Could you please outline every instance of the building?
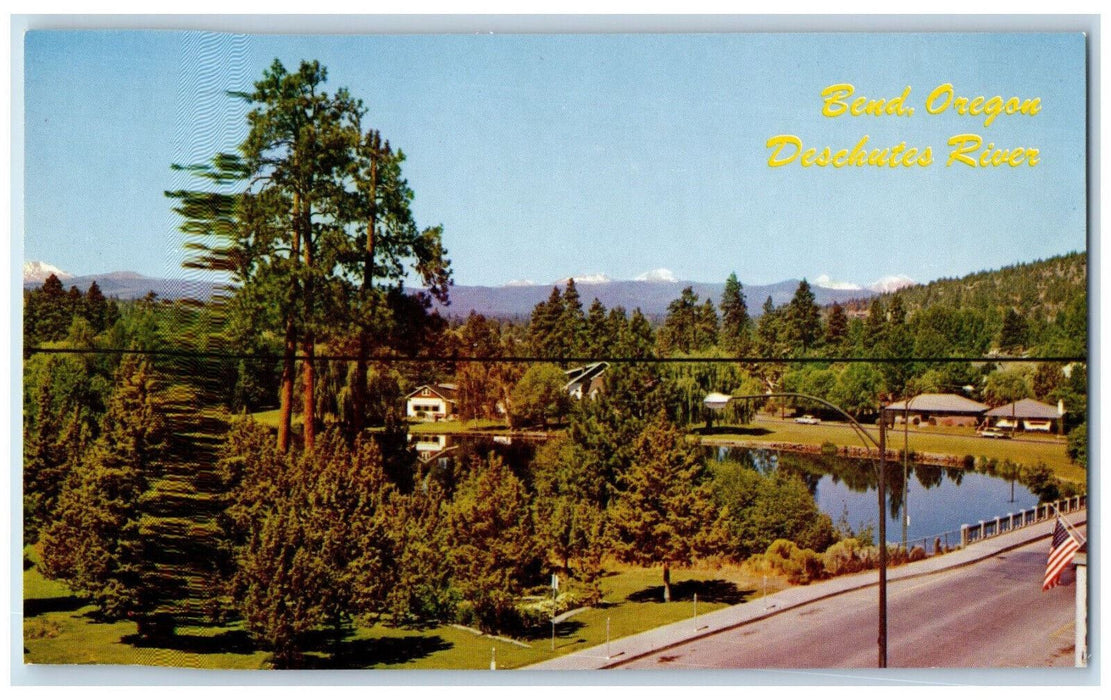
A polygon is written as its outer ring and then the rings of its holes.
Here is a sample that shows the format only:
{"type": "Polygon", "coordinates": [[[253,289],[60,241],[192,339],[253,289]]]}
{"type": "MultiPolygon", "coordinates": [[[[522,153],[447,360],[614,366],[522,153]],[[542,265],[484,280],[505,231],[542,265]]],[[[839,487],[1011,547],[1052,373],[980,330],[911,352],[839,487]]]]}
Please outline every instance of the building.
{"type": "Polygon", "coordinates": [[[593,399],[600,393],[603,387],[602,375],[609,366],[607,362],[599,362],[582,367],[566,370],[567,381],[565,388],[572,398],[581,400],[584,396],[593,399]]]}
{"type": "Polygon", "coordinates": [[[986,423],[996,428],[1007,430],[1019,430],[1037,432],[1052,432],[1055,424],[1063,414],[1063,405],[1053,406],[1031,399],[1022,400],[992,409],[985,414],[986,423]]]}
{"type": "Polygon", "coordinates": [[[457,394],[457,385],[446,384],[422,385],[405,397],[406,403],[406,417],[427,421],[437,421],[450,419],[456,414],[457,394]]]}
{"type": "Polygon", "coordinates": [[[912,424],[977,426],[990,407],[986,405],[956,394],[920,394],[908,400],[893,403],[884,407],[885,416],[889,422],[903,422],[904,417],[912,424]]]}

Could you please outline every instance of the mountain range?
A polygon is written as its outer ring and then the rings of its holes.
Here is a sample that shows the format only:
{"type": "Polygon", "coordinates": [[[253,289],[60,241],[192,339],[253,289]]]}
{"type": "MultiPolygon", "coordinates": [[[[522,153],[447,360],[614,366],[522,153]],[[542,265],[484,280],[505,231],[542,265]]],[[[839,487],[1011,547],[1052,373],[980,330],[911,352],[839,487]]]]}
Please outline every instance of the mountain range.
{"type": "MultiPolygon", "coordinates": [[[[575,277],[575,285],[585,310],[596,297],[608,310],[621,305],[629,312],[638,307],[648,317],[664,317],[670,303],[679,297],[683,289],[689,286],[701,301],[708,298],[718,307],[724,290],[724,283],[709,283],[686,281],[654,281],[636,280],[582,281],[575,277]]],[[[560,281],[550,285],[516,284],[496,287],[456,285],[451,288],[451,304],[447,308],[437,305],[443,315],[466,316],[472,309],[487,316],[503,318],[522,318],[528,316],[537,304],[548,299],[553,287],[565,288],[566,281],[560,281]]],[[[770,296],[775,307],[790,302],[799,285],[799,280],[792,279],[767,285],[742,286],[750,315],[758,316],[766,299],[770,296]]],[[[811,285],[818,306],[875,296],[880,292],[860,288],[839,290],[811,285]]]]}
{"type": "MultiPolygon", "coordinates": [[[[701,301],[708,298],[717,306],[724,290],[724,283],[707,283],[678,280],[665,269],[648,272],[634,280],[611,280],[603,275],[589,275],[574,279],[585,308],[597,297],[608,310],[620,305],[630,312],[637,308],[650,317],[660,317],[666,314],[668,305],[689,285],[701,301]]],[[[152,291],[164,299],[190,298],[208,300],[219,290],[220,284],[201,279],[170,279],[149,277],[133,272],[115,272],[93,275],[74,276],[48,263],[34,261],[24,263],[23,274],[24,289],[39,287],[51,273],[56,275],[66,287],[75,286],[83,292],[95,281],[105,295],[123,300],[139,298],[152,291]]],[[[528,316],[536,305],[548,298],[554,286],[565,287],[566,279],[548,285],[519,281],[500,286],[455,285],[451,289],[451,305],[436,305],[442,315],[465,318],[472,310],[487,316],[502,318],[522,318],[528,316]]],[[[889,277],[867,288],[839,283],[811,284],[818,305],[864,299],[915,283],[904,277],[889,277]]],[[[766,299],[770,296],[775,307],[787,303],[798,288],[799,280],[792,279],[772,284],[744,286],[743,290],[751,315],[758,316],[766,299]]],[[[829,283],[824,276],[818,280],[829,283]]]]}

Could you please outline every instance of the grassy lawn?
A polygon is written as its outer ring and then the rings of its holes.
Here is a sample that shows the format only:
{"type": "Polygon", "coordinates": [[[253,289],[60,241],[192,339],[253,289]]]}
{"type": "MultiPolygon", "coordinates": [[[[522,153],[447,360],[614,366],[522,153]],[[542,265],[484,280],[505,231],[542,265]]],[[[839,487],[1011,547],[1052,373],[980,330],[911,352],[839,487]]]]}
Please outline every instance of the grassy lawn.
{"type": "MultiPolygon", "coordinates": [[[[402,629],[379,625],[358,629],[335,647],[324,637],[306,654],[306,666],[322,668],[433,669],[488,669],[493,649],[499,668],[516,668],[605,643],[608,620],[611,640],[692,617],[693,595],[697,593],[699,615],[762,595],[762,580],[745,574],[737,567],[672,570],[673,602],[661,603],[661,570],[611,566],[602,582],[603,604],[576,614],[557,625],[554,653],[548,626],[533,637],[512,643],[448,625],[427,629],[402,629]]],[[[139,645],[134,622],[101,623],[94,618],[94,608],[75,597],[62,584],[44,579],[34,566],[24,570],[24,661],[41,664],[132,664],[211,669],[265,669],[267,653],[254,649],[246,632],[240,626],[212,627],[180,627],[167,640],[139,645]]],[[[781,578],[768,578],[769,594],[787,587],[781,578]]]]}
{"type": "MultiPolygon", "coordinates": [[[[1081,483],[1086,482],[1087,472],[1067,458],[1064,439],[1047,436],[1034,436],[1017,440],[988,439],[977,436],[972,428],[924,427],[920,429],[912,427],[909,433],[909,449],[914,452],[944,454],[1005,459],[1031,466],[1043,461],[1061,479],[1081,483]]],[[[835,422],[824,422],[818,425],[796,424],[790,418],[785,421],[760,414],[751,425],[732,429],[728,427],[715,428],[714,434],[703,437],[705,443],[768,443],[779,442],[814,445],[830,442],[839,446],[863,447],[862,441],[848,424],[835,422]]],[[[904,444],[903,428],[899,426],[888,432],[889,449],[902,451],[904,444]]],[[[874,437],[878,434],[874,426],[866,426],[874,437]]]]}

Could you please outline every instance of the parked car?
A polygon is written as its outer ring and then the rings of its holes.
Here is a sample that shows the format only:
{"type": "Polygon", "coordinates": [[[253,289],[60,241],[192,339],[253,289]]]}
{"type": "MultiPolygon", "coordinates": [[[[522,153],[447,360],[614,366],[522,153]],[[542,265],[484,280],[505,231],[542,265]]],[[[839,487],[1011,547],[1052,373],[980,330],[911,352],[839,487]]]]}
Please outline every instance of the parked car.
{"type": "Polygon", "coordinates": [[[820,419],[808,414],[800,417],[795,418],[795,422],[800,424],[804,424],[813,425],[820,424],[820,419]]]}
{"type": "Polygon", "coordinates": [[[1011,436],[1007,433],[999,429],[989,428],[977,432],[981,437],[997,439],[1009,439],[1011,436]]]}

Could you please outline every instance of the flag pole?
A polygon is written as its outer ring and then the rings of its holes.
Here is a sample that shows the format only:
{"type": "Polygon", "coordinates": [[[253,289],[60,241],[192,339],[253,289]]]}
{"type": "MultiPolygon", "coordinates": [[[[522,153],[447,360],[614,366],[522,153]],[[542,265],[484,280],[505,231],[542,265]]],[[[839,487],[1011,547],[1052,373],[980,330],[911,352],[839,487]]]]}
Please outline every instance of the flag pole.
{"type": "Polygon", "coordinates": [[[1062,521],[1071,534],[1079,539],[1081,545],[1086,544],[1087,540],[1062,514],[1057,507],[1056,503],[1049,504],[1054,508],[1057,518],[1062,521]]]}

